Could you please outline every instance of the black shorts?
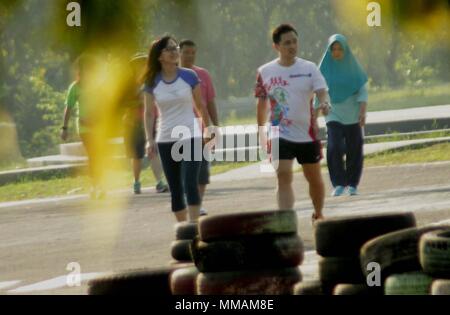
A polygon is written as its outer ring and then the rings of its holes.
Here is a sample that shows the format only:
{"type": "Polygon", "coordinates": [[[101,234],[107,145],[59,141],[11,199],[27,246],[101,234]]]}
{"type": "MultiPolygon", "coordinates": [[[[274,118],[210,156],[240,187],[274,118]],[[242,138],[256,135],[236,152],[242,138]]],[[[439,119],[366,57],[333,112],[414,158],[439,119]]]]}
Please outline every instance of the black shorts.
{"type": "Polygon", "coordinates": [[[134,159],[143,159],[145,155],[145,151],[146,139],[145,132],[144,128],[142,124],[137,124],[133,126],[128,126],[125,131],[124,136],[124,141],[126,152],[127,158],[134,159]]]}
{"type": "Polygon", "coordinates": [[[272,160],[288,160],[297,159],[299,164],[313,164],[318,162],[323,158],[322,151],[322,146],[320,140],[315,141],[311,142],[301,143],[297,143],[280,138],[277,140],[271,140],[271,152],[272,160]]]}

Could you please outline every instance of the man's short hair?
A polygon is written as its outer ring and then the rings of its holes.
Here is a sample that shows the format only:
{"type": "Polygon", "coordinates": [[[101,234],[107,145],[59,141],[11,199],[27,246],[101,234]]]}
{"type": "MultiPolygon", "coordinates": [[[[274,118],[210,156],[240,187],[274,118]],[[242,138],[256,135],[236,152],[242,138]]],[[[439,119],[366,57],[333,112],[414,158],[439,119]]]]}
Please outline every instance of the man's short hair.
{"type": "Polygon", "coordinates": [[[196,47],[196,46],[195,42],[189,39],[186,39],[182,40],[179,44],[180,49],[181,49],[185,46],[196,47]]]}
{"type": "Polygon", "coordinates": [[[273,43],[278,44],[279,44],[281,40],[281,36],[286,33],[293,32],[298,36],[298,34],[295,28],[290,24],[281,24],[274,29],[272,33],[272,37],[273,43]]]}

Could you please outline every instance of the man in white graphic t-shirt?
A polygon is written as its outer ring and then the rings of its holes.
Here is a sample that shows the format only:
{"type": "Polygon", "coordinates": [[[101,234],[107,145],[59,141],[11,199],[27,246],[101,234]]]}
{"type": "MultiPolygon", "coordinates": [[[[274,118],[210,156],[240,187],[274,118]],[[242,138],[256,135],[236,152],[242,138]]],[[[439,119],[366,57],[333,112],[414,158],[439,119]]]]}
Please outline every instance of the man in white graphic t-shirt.
{"type": "Polygon", "coordinates": [[[277,182],[277,201],[280,209],[293,209],[295,200],[292,184],[293,176],[292,168],[294,158],[302,165],[303,173],[309,184],[309,193],[314,206],[313,221],[323,218],[322,212],[324,201],[324,186],[321,173],[320,162],[322,155],[321,143],[318,137],[318,128],[317,117],[320,110],[324,115],[328,115],[329,103],[328,89],[322,74],[314,63],[297,57],[298,49],[298,33],[292,25],[282,23],[272,32],[273,46],[278,53],[278,58],[260,67],[257,72],[257,80],[254,94],[257,99],[257,120],[260,132],[266,125],[268,108],[269,104],[270,135],[268,142],[265,131],[259,133],[261,146],[271,155],[272,162],[276,162],[277,182]],[[319,100],[320,104],[317,110],[313,109],[312,101],[315,94],[319,100]]]}

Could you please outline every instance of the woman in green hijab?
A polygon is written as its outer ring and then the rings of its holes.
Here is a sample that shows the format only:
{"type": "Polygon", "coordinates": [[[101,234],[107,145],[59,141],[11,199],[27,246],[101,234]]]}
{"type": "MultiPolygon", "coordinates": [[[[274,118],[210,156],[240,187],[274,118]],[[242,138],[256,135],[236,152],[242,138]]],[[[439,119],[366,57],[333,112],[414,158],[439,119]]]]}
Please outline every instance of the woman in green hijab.
{"type": "Polygon", "coordinates": [[[357,188],[361,177],[363,165],[363,128],[365,124],[368,94],[366,89],[367,75],[352,53],[345,37],[339,34],[335,34],[329,38],[327,48],[319,67],[328,84],[331,103],[331,110],[325,118],[327,126],[327,162],[331,181],[334,188],[332,195],[337,196],[344,194],[347,188],[350,195],[358,195],[357,188]],[[346,158],[344,163],[344,154],[346,158]]]}

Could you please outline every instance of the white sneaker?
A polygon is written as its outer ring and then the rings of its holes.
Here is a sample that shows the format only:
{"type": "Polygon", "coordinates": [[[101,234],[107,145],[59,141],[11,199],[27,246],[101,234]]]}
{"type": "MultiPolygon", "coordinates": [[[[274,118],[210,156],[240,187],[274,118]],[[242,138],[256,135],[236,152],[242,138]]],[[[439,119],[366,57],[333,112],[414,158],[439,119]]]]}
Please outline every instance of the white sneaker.
{"type": "Polygon", "coordinates": [[[202,216],[204,216],[208,214],[206,210],[207,209],[201,208],[200,211],[199,215],[202,216]]]}

